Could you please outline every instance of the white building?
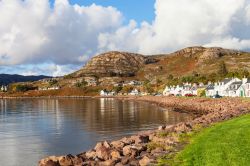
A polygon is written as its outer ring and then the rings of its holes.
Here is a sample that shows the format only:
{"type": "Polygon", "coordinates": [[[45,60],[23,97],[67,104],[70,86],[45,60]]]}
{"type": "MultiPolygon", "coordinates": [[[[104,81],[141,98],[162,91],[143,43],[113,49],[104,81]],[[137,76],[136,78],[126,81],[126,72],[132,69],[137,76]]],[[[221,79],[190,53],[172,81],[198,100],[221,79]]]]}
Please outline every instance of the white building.
{"type": "Polygon", "coordinates": [[[100,92],[100,96],[108,96],[108,92],[105,90],[101,90],[100,92]]]}
{"type": "Polygon", "coordinates": [[[7,92],[7,86],[2,85],[0,89],[2,93],[3,92],[7,92]]]}
{"type": "Polygon", "coordinates": [[[139,91],[137,89],[133,89],[129,94],[129,95],[133,95],[134,96],[139,95],[139,91]]]}
{"type": "Polygon", "coordinates": [[[211,97],[217,94],[216,93],[216,92],[214,88],[214,84],[210,83],[212,84],[209,84],[206,88],[206,95],[207,97],[211,97]]]}
{"type": "Polygon", "coordinates": [[[245,91],[245,97],[250,97],[250,79],[244,78],[243,79],[243,87],[245,91]]]}
{"type": "Polygon", "coordinates": [[[217,94],[221,96],[230,96],[229,94],[230,88],[229,88],[232,83],[241,81],[240,79],[236,78],[227,78],[219,82],[215,83],[214,88],[215,94],[217,94]]]}

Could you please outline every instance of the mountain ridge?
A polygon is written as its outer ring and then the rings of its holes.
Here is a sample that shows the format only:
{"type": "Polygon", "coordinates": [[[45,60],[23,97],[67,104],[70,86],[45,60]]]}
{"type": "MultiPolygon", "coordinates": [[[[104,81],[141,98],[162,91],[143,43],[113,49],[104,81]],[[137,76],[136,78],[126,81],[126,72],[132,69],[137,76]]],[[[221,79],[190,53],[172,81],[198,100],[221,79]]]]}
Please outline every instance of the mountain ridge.
{"type": "Polygon", "coordinates": [[[52,77],[41,75],[36,76],[30,75],[32,76],[26,76],[15,74],[0,74],[0,85],[7,85],[11,83],[22,82],[36,81],[46,78],[50,78],[52,77]]]}
{"type": "Polygon", "coordinates": [[[219,47],[206,47],[196,46],[194,47],[188,47],[169,54],[150,55],[148,56],[133,53],[113,51],[104,53],[93,57],[82,69],[71,74],[72,77],[82,77],[86,76],[105,77],[133,77],[137,79],[142,79],[148,77],[147,75],[160,76],[166,77],[168,75],[181,76],[191,74],[195,72],[202,74],[206,74],[215,73],[219,70],[218,67],[218,61],[224,61],[229,71],[232,71],[238,68],[245,69],[250,71],[250,53],[237,50],[226,49],[219,47]]]}

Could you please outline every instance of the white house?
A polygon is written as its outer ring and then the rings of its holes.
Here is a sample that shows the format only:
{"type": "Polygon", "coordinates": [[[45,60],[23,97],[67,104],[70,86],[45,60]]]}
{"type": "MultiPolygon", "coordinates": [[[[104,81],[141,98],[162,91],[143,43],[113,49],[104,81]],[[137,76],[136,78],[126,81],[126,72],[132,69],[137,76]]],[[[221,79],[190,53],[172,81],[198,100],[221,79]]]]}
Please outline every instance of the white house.
{"type": "Polygon", "coordinates": [[[214,88],[214,84],[209,84],[206,88],[206,95],[207,97],[211,97],[217,94],[216,93],[216,92],[214,88]]]}
{"type": "Polygon", "coordinates": [[[183,87],[182,94],[182,96],[185,96],[187,94],[192,94],[192,87],[191,83],[185,83],[183,87]]]}
{"type": "Polygon", "coordinates": [[[236,82],[232,82],[226,90],[227,96],[232,97],[241,97],[239,96],[243,97],[244,95],[244,89],[242,85],[243,84],[242,81],[234,81],[236,82]]]}
{"type": "Polygon", "coordinates": [[[105,90],[101,90],[100,92],[100,96],[108,96],[108,92],[105,90]]]}
{"type": "Polygon", "coordinates": [[[244,78],[243,79],[243,85],[245,92],[245,97],[250,97],[250,79],[244,78]]]}
{"type": "Polygon", "coordinates": [[[139,91],[137,89],[133,89],[129,94],[130,95],[134,95],[132,96],[139,95],[139,91]]]}
{"type": "Polygon", "coordinates": [[[221,96],[229,96],[229,87],[232,83],[241,81],[240,79],[236,78],[227,78],[219,82],[215,83],[214,88],[215,93],[221,96]]]}
{"type": "Polygon", "coordinates": [[[7,86],[2,85],[0,89],[2,92],[7,92],[7,86]]]}

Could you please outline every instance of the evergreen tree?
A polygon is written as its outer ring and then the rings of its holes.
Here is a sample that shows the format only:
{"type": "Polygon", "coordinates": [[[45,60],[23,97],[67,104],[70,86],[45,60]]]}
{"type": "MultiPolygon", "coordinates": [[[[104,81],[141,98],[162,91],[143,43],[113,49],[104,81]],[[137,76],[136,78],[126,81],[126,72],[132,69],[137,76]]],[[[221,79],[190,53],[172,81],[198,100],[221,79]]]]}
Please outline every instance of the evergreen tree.
{"type": "Polygon", "coordinates": [[[222,60],[219,64],[219,69],[218,74],[221,76],[226,76],[228,72],[226,66],[225,62],[223,61],[222,60]]]}

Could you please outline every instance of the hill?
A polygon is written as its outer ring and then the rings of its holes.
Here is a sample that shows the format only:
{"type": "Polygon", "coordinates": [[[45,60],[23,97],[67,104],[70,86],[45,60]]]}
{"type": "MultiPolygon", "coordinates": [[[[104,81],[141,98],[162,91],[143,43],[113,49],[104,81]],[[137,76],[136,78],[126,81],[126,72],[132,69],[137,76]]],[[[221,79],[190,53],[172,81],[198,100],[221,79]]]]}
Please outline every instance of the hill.
{"type": "Polygon", "coordinates": [[[105,78],[110,80],[114,82],[125,80],[129,80],[134,79],[143,81],[146,80],[154,80],[158,79],[164,81],[165,81],[170,77],[176,78],[192,76],[193,75],[202,76],[215,75],[221,72],[223,66],[226,73],[230,73],[233,74],[241,71],[250,72],[250,53],[236,50],[225,49],[217,47],[206,48],[204,47],[188,47],[170,54],[166,54],[146,56],[138,54],[123,52],[116,52],[118,51],[109,52],[95,56],[80,70],[70,74],[70,78],[88,77],[90,76],[95,77],[102,80],[105,78]]]}
{"type": "Polygon", "coordinates": [[[20,75],[14,74],[16,75],[4,74],[0,74],[0,85],[6,85],[11,83],[20,82],[36,81],[46,78],[52,78],[50,77],[41,75],[39,76],[26,76],[20,75]]]}

